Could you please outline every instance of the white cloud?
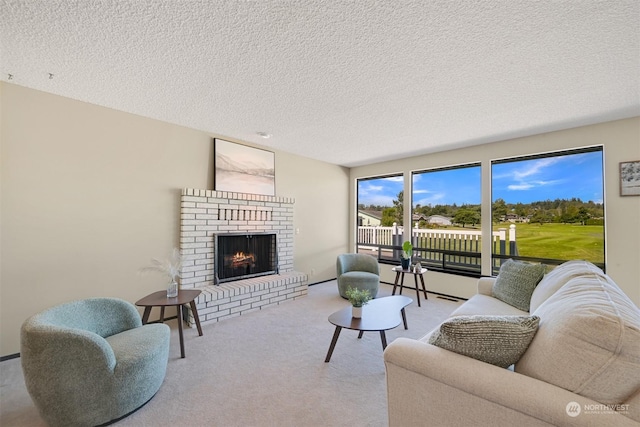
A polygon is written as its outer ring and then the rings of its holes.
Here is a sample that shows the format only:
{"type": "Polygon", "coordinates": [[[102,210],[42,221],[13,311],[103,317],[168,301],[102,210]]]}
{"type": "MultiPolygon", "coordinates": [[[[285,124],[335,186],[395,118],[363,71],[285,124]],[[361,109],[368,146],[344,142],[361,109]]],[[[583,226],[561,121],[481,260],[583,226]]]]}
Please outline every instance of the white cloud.
{"type": "Polygon", "coordinates": [[[396,176],[385,178],[383,178],[384,180],[392,182],[403,182],[404,180],[404,178],[401,174],[400,176],[396,176]]]}
{"type": "Polygon", "coordinates": [[[523,181],[518,184],[512,184],[507,187],[509,190],[516,191],[523,191],[538,187],[549,186],[555,185],[563,183],[564,180],[552,180],[546,181],[538,180],[536,181],[523,181]]]}
{"type": "Polygon", "coordinates": [[[517,191],[524,190],[528,190],[534,187],[532,184],[528,184],[522,183],[520,184],[513,184],[508,186],[507,188],[510,190],[517,191]]]}
{"type": "Polygon", "coordinates": [[[528,163],[524,169],[518,170],[514,170],[513,175],[514,179],[519,180],[532,176],[540,174],[544,169],[553,165],[560,161],[558,157],[552,157],[550,158],[546,158],[540,159],[532,163],[528,163]]]}
{"type": "Polygon", "coordinates": [[[383,186],[371,185],[367,185],[369,186],[362,186],[360,189],[360,191],[369,192],[378,192],[383,190],[384,189],[383,186]]]}

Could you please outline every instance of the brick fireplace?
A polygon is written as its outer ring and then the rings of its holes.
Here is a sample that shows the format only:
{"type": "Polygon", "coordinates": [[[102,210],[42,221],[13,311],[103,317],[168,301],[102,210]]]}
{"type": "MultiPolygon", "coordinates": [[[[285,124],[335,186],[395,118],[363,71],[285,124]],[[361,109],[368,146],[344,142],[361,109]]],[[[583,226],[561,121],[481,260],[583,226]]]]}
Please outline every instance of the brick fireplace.
{"type": "MultiPolygon", "coordinates": [[[[196,301],[201,323],[213,322],[236,316],[307,295],[307,275],[293,271],[293,247],[294,241],[293,208],[295,201],[291,198],[185,188],[181,192],[181,207],[180,250],[190,259],[182,268],[181,289],[199,288],[203,291],[196,301]],[[276,274],[266,275],[219,283],[216,278],[216,263],[215,244],[217,235],[233,235],[239,233],[276,234],[276,274]]],[[[190,327],[195,325],[191,309],[185,310],[190,327]]]]}

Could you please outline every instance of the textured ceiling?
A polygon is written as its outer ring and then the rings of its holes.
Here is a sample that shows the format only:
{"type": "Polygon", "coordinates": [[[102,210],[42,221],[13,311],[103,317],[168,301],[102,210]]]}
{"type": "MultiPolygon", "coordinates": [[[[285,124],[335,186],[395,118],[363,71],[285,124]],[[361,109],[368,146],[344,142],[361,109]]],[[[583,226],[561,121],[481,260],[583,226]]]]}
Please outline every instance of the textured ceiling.
{"type": "Polygon", "coordinates": [[[640,1],[619,1],[571,0],[491,0],[299,1],[293,0],[217,1],[137,0],[123,1],[0,0],[0,78],[4,81],[156,119],[345,166],[352,166],[640,115],[640,1]],[[257,136],[259,130],[273,135],[269,140],[257,136]]]}

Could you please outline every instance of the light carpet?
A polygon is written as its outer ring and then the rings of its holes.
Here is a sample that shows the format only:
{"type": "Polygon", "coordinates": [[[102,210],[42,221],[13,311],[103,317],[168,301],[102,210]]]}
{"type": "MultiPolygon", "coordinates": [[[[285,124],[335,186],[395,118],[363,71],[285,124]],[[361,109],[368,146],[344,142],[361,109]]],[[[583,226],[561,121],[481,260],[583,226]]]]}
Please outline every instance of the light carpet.
{"type": "MultiPolygon", "coordinates": [[[[385,372],[379,332],[366,332],[361,340],[357,339],[357,331],[343,329],[329,364],[324,362],[335,327],[328,322],[328,315],[350,304],[338,295],[336,281],[331,281],[311,286],[306,297],[216,323],[203,325],[203,337],[198,337],[196,329],[184,329],[186,359],[180,359],[179,342],[176,319],[168,322],[172,329],[170,355],[164,384],[154,398],[142,408],[114,425],[121,426],[168,426],[172,425],[211,426],[388,426],[385,372]]],[[[16,426],[45,426],[25,388],[19,358],[0,363],[0,423],[3,427],[16,426]]],[[[409,330],[400,326],[387,332],[388,343],[399,337],[420,338],[436,326],[461,304],[429,294],[428,302],[422,298],[422,307],[417,306],[415,294],[405,290],[404,294],[413,298],[414,302],[406,308],[409,330]]],[[[378,297],[391,295],[392,286],[382,283],[378,297]]]]}

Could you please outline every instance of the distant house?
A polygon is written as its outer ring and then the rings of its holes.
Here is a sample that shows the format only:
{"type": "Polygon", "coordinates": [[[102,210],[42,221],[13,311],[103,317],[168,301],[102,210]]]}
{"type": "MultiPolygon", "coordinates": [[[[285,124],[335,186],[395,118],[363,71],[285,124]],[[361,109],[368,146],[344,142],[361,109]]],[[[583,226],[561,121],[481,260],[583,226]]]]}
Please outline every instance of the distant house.
{"type": "Polygon", "coordinates": [[[382,213],[381,211],[365,210],[358,210],[358,226],[381,226],[382,213]]]}
{"type": "Polygon", "coordinates": [[[412,222],[426,221],[428,218],[427,216],[421,213],[413,213],[412,216],[412,222]]]}
{"type": "Polygon", "coordinates": [[[442,226],[448,226],[452,225],[452,219],[450,218],[439,215],[432,215],[428,217],[427,218],[427,223],[430,224],[442,226]]]}
{"type": "Polygon", "coordinates": [[[502,216],[501,219],[504,222],[517,223],[521,222],[522,223],[526,223],[530,222],[530,218],[528,217],[524,217],[511,213],[510,213],[505,216],[502,216]]]}

